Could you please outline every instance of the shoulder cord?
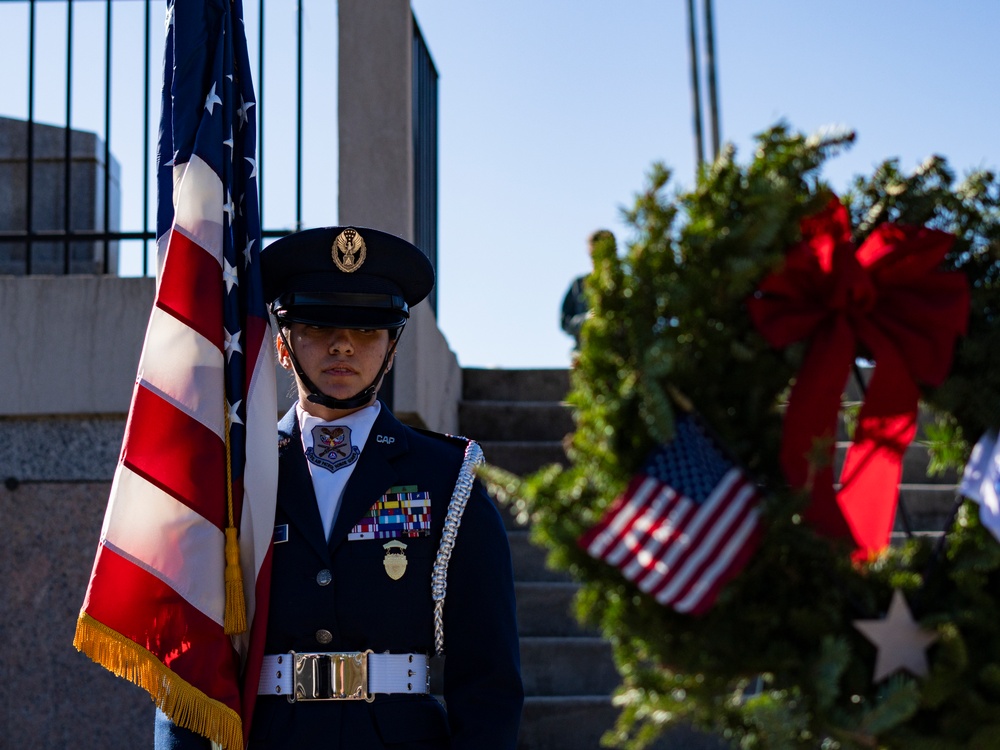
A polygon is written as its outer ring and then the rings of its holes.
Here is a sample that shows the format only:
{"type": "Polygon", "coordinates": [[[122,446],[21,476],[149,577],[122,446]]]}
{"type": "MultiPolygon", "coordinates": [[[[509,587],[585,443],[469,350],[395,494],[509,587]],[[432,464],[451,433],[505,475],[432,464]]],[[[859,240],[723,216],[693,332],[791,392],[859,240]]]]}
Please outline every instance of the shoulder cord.
{"type": "Polygon", "coordinates": [[[435,604],[434,619],[435,641],[435,653],[440,657],[444,652],[444,637],[443,614],[447,583],[447,570],[461,520],[471,493],[475,477],[475,468],[485,462],[482,448],[474,441],[469,440],[465,451],[465,455],[448,508],[441,539],[432,574],[432,598],[435,604]]]}

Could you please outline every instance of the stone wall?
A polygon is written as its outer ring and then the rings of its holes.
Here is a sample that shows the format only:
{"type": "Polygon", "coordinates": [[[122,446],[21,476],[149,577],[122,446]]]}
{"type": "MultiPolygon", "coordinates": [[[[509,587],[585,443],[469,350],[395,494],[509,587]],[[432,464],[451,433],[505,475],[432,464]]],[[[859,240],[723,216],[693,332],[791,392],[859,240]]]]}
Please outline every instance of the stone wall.
{"type": "MultiPolygon", "coordinates": [[[[72,646],[76,621],[90,575],[111,481],[86,482],[64,481],[28,481],[11,489],[0,485],[0,513],[6,522],[7,533],[0,556],[0,575],[5,584],[0,615],[0,671],[6,678],[0,681],[3,745],[10,748],[74,748],[78,750],[111,750],[152,747],[153,705],[148,694],[93,663],[72,646]]],[[[30,473],[41,475],[48,473],[46,457],[40,455],[30,473]]]]}

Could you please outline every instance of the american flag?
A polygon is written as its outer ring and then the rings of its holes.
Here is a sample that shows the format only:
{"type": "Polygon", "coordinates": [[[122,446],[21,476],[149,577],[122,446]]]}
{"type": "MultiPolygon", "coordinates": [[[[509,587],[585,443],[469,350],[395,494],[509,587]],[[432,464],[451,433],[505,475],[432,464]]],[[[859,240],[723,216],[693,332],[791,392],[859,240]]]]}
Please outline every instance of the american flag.
{"type": "Polygon", "coordinates": [[[733,462],[729,460],[692,412],[678,415],[674,440],[654,449],[643,467],[597,525],[584,534],[578,542],[593,557],[618,567],[624,576],[660,603],[682,613],[701,614],[710,609],[723,585],[744,566],[759,542],[758,489],[733,462]]]}
{"type": "Polygon", "coordinates": [[[974,447],[964,471],[962,480],[958,490],[959,494],[976,502],[979,506],[980,523],[1000,542],[1000,442],[996,430],[989,430],[979,439],[974,447]]]}
{"type": "Polygon", "coordinates": [[[277,479],[276,402],[271,335],[261,283],[254,99],[240,0],[218,4],[186,0],[168,2],[158,163],[157,289],[143,347],[125,433],[89,587],[77,625],[75,645],[108,669],[146,689],[159,707],[176,722],[228,748],[241,747],[255,690],[241,691],[241,678],[255,685],[257,677],[240,673],[262,644],[266,601],[277,479]]]}

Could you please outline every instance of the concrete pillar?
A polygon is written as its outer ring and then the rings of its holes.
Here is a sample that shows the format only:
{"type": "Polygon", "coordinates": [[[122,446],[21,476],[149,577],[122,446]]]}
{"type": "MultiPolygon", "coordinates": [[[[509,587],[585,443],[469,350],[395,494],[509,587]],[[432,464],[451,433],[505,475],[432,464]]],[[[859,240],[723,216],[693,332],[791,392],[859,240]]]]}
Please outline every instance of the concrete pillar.
{"type": "Polygon", "coordinates": [[[338,109],[339,157],[339,221],[341,225],[372,226],[413,241],[414,222],[413,192],[414,178],[412,111],[412,16],[408,0],[341,0],[338,4],[338,58],[339,80],[338,109]]]}
{"type": "MultiPolygon", "coordinates": [[[[414,241],[413,57],[413,19],[408,0],[339,0],[338,11],[339,224],[381,229],[414,241]]],[[[437,324],[429,303],[423,302],[414,309],[400,345],[392,380],[393,411],[404,421],[442,431],[455,433],[458,422],[458,404],[461,394],[461,370],[437,324]]]]}

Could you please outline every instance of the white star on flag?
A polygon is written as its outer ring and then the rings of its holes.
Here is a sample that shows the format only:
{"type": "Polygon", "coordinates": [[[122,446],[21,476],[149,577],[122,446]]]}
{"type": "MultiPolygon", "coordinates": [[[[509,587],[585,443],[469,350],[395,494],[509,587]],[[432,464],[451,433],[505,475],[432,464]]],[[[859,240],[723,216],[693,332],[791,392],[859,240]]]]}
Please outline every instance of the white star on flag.
{"type": "Polygon", "coordinates": [[[232,288],[238,284],[238,279],[236,270],[228,261],[224,259],[223,277],[226,284],[227,293],[231,292],[232,288]]]}
{"type": "Polygon", "coordinates": [[[239,417],[238,410],[243,401],[240,400],[235,403],[229,403],[229,422],[230,426],[238,424],[243,425],[243,420],[239,417]]]}
{"type": "Polygon", "coordinates": [[[229,361],[234,353],[243,353],[242,347],[239,341],[240,337],[240,330],[232,334],[225,328],[225,344],[224,344],[227,361],[229,361]]]}
{"type": "Polygon", "coordinates": [[[255,240],[251,238],[247,238],[246,245],[243,252],[244,260],[246,266],[249,266],[252,261],[252,248],[255,240]]]}
{"type": "Polygon", "coordinates": [[[248,117],[249,109],[254,106],[255,102],[244,102],[241,96],[241,105],[238,110],[240,118],[241,127],[248,122],[248,117]]]}
{"type": "Polygon", "coordinates": [[[206,98],[205,108],[209,113],[210,115],[214,114],[214,106],[222,104],[222,99],[216,94],[216,85],[214,82],[206,98]]]}

